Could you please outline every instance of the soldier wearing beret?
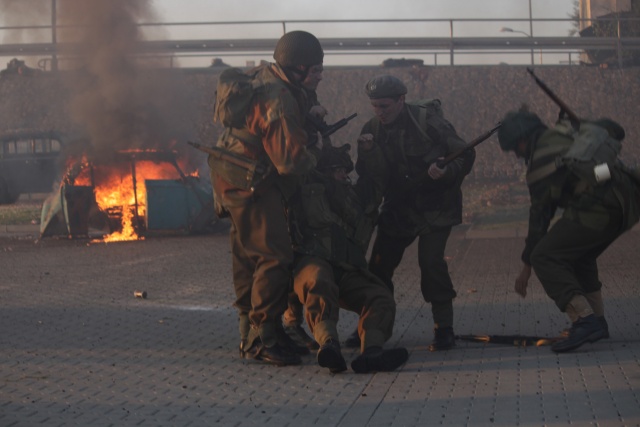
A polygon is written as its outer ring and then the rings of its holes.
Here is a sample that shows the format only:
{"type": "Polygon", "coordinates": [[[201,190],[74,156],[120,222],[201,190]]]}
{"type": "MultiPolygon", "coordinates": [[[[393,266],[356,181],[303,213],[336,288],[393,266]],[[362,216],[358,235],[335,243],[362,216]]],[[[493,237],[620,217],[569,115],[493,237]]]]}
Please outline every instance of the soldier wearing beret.
{"type": "MultiPolygon", "coordinates": [[[[452,162],[442,168],[435,164],[437,160],[463,148],[466,144],[457,134],[453,126],[443,117],[438,99],[423,103],[405,103],[407,88],[401,80],[391,75],[381,75],[370,80],[365,88],[375,115],[364,126],[358,139],[359,149],[363,144],[371,142],[382,150],[386,161],[388,177],[383,187],[384,201],[380,210],[377,232],[369,262],[370,271],[376,275],[393,291],[392,278],[395,270],[400,263],[406,248],[418,238],[418,254],[421,273],[421,289],[424,300],[431,304],[434,327],[434,337],[429,347],[431,351],[447,350],[455,346],[455,337],[453,329],[453,300],[456,295],[444,256],[445,247],[452,227],[462,222],[462,200],[461,185],[465,176],[470,172],[475,159],[475,150],[469,150],[452,162]],[[428,180],[416,183],[416,178],[428,169],[428,180]],[[410,194],[400,191],[407,186],[414,189],[410,194]]],[[[346,344],[354,344],[356,337],[352,336],[346,344]]]]}

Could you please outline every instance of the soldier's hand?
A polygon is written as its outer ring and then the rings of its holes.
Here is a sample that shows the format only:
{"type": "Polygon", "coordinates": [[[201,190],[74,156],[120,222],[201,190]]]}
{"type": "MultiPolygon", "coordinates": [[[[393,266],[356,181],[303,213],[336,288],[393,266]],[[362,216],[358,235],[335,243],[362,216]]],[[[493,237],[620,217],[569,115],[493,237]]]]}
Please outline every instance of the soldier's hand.
{"type": "Polygon", "coordinates": [[[373,139],[373,134],[363,134],[358,137],[357,141],[359,148],[365,151],[366,151],[370,150],[373,146],[374,138],[373,139]]]}
{"type": "Polygon", "coordinates": [[[516,280],[514,289],[516,293],[518,293],[522,298],[526,297],[528,284],[531,274],[531,265],[524,264],[522,269],[519,275],[516,280]]]}
{"type": "Polygon", "coordinates": [[[328,113],[328,112],[323,106],[319,105],[316,105],[312,106],[309,112],[309,114],[319,119],[323,119],[328,113]]]}
{"type": "MultiPolygon", "coordinates": [[[[437,166],[436,162],[435,162],[430,165],[430,166],[428,170],[428,174],[433,180],[437,180],[443,177],[445,173],[446,169],[446,167],[441,169],[437,166]]],[[[437,160],[442,160],[443,158],[442,157],[437,160]]]]}

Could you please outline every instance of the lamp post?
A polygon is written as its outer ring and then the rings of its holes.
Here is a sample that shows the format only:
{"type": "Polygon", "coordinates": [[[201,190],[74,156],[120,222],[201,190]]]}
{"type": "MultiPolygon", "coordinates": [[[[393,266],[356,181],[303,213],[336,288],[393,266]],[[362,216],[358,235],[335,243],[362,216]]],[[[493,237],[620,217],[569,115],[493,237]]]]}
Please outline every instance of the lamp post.
{"type": "MultiPolygon", "coordinates": [[[[501,27],[500,32],[520,33],[528,37],[533,38],[530,34],[523,31],[517,30],[507,27],[501,27]]],[[[531,64],[534,65],[534,49],[531,49],[531,64]]],[[[542,50],[540,50],[540,64],[542,64],[542,50]]]]}

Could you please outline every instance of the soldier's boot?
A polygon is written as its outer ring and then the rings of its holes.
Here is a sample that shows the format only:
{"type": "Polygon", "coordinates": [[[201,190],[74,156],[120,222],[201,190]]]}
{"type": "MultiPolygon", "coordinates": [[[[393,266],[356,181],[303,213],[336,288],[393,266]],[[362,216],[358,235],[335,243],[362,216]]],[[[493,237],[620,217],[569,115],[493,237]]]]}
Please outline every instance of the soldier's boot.
{"type": "Polygon", "coordinates": [[[452,349],[455,345],[455,335],[452,327],[440,327],[434,328],[434,338],[428,348],[432,352],[436,351],[440,351],[452,349]]]}
{"type": "Polygon", "coordinates": [[[281,323],[276,329],[277,335],[277,340],[280,345],[286,348],[291,352],[302,356],[310,354],[310,349],[305,345],[300,345],[291,338],[287,333],[281,323]]]}
{"type": "Polygon", "coordinates": [[[258,336],[252,343],[250,347],[245,350],[245,358],[269,363],[277,366],[298,365],[302,363],[300,355],[290,352],[290,350],[277,343],[269,347],[265,346],[260,338],[258,336]]]}
{"type": "Polygon", "coordinates": [[[350,348],[360,348],[361,346],[361,342],[357,326],[356,329],[349,335],[345,341],[345,347],[350,348]]]}
{"type": "MultiPolygon", "coordinates": [[[[606,339],[610,338],[608,323],[605,317],[603,316],[596,316],[598,320],[601,324],[604,330],[604,334],[602,338],[606,339]]],[[[562,337],[568,337],[570,332],[570,327],[565,329],[560,333],[561,338],[562,337]]]]}
{"type": "Polygon", "coordinates": [[[310,336],[306,332],[302,326],[298,324],[285,324],[284,329],[286,333],[298,346],[305,347],[310,350],[318,350],[320,347],[318,343],[310,336]]]}
{"type": "Polygon", "coordinates": [[[329,339],[321,346],[317,353],[317,361],[319,366],[326,368],[328,368],[331,373],[337,373],[345,371],[347,368],[346,362],[341,352],[340,346],[337,340],[329,339]]]}
{"type": "Polygon", "coordinates": [[[366,348],[363,353],[356,358],[351,363],[351,367],[355,373],[387,372],[395,370],[405,364],[408,359],[408,351],[404,348],[382,349],[384,348],[376,346],[366,348]]]}
{"type": "Polygon", "coordinates": [[[576,295],[571,300],[565,309],[570,318],[579,318],[572,325],[566,339],[556,342],[551,346],[551,350],[557,353],[566,352],[574,350],[586,343],[593,343],[605,337],[605,329],[594,313],[586,297],[582,295],[576,295]]]}
{"type": "Polygon", "coordinates": [[[428,347],[429,351],[440,351],[452,349],[455,345],[455,337],[452,325],[453,323],[453,309],[452,300],[441,302],[432,302],[431,306],[434,323],[434,339],[428,347]]]}

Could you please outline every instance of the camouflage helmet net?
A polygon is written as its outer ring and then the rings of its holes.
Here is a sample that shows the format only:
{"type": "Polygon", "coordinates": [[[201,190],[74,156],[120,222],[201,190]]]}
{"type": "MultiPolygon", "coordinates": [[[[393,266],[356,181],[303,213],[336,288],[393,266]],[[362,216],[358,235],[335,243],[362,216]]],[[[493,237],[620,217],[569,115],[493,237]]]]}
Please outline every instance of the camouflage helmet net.
{"type": "Polygon", "coordinates": [[[498,131],[498,138],[500,146],[503,151],[514,151],[520,141],[528,139],[538,128],[546,127],[536,114],[526,111],[519,110],[507,113],[502,121],[502,125],[498,131]]]}
{"type": "Polygon", "coordinates": [[[303,31],[293,31],[285,34],[280,38],[276,46],[273,56],[278,64],[285,67],[300,66],[309,66],[323,63],[324,52],[318,39],[313,34],[303,31]]]}

